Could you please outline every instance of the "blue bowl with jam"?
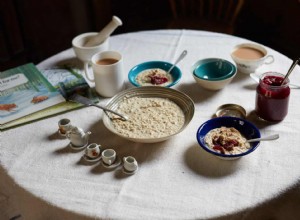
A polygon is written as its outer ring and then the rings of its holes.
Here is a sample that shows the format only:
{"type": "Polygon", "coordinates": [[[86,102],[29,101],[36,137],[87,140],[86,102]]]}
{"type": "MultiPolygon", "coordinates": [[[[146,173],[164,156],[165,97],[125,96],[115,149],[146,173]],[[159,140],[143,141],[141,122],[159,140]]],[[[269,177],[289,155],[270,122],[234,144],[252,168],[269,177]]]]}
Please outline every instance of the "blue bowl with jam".
{"type": "Polygon", "coordinates": [[[253,124],[249,121],[241,118],[227,116],[219,117],[211,119],[203,123],[198,129],[196,135],[197,140],[199,144],[204,150],[213,155],[219,158],[228,160],[237,159],[251,153],[259,146],[260,142],[258,141],[249,143],[251,147],[245,151],[241,153],[235,154],[225,154],[220,150],[209,147],[205,140],[206,135],[212,130],[218,128],[224,127],[229,128],[233,128],[240,132],[241,135],[248,140],[249,139],[260,138],[261,136],[259,129],[253,124]]]}
{"type": "Polygon", "coordinates": [[[171,68],[173,64],[163,61],[149,61],[137,65],[132,68],[129,72],[128,75],[128,79],[131,84],[137,87],[146,86],[154,86],[171,87],[178,83],[182,76],[182,73],[180,69],[176,66],[172,69],[170,73],[167,74],[167,71],[171,68]]]}

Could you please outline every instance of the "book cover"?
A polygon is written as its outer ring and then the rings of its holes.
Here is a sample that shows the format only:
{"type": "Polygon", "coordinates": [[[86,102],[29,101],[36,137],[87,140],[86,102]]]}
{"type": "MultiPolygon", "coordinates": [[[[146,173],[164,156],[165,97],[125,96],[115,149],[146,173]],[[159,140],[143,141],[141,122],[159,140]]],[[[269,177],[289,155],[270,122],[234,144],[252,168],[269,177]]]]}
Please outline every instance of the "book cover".
{"type": "Polygon", "coordinates": [[[1,72],[0,77],[0,125],[4,124],[30,114],[66,101],[59,91],[44,77],[34,64],[29,63],[24,65],[20,66],[1,72]]]}
{"type": "MultiPolygon", "coordinates": [[[[82,75],[82,70],[75,64],[71,63],[67,63],[59,66],[52,67],[48,69],[39,70],[43,75],[51,84],[55,88],[67,99],[68,96],[74,93],[78,93],[92,100],[96,103],[100,100],[99,99],[95,91],[87,83],[82,75]]],[[[20,118],[16,120],[0,125],[0,130],[4,130],[10,128],[38,120],[55,115],[83,107],[85,107],[79,103],[65,101],[65,102],[50,107],[28,115],[20,118]]]]}

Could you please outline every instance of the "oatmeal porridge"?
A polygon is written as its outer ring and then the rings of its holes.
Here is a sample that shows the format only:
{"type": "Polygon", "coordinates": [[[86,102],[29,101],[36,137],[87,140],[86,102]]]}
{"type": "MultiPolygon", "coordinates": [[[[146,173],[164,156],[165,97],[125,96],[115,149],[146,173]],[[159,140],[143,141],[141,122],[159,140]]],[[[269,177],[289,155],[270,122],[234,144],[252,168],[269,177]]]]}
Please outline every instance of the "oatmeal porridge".
{"type": "Polygon", "coordinates": [[[215,151],[224,154],[230,155],[239,154],[245,152],[250,148],[250,144],[246,142],[246,138],[242,136],[242,135],[239,131],[232,127],[229,128],[225,127],[219,127],[221,128],[216,128],[209,131],[207,135],[205,137],[205,141],[208,146],[215,151]]]}
{"type": "Polygon", "coordinates": [[[137,83],[142,86],[148,86],[153,85],[162,86],[166,86],[173,82],[173,78],[172,78],[171,74],[166,74],[168,73],[164,70],[157,68],[153,68],[155,69],[148,69],[143,71],[137,75],[136,80],[137,83]]]}
{"type": "Polygon", "coordinates": [[[128,116],[130,118],[126,121],[117,119],[112,121],[114,128],[121,134],[128,137],[133,138],[156,138],[165,137],[174,134],[180,130],[184,124],[185,118],[184,114],[180,107],[174,102],[166,98],[158,98],[154,97],[152,98],[133,97],[129,98],[124,98],[116,110],[121,113],[128,116]]]}

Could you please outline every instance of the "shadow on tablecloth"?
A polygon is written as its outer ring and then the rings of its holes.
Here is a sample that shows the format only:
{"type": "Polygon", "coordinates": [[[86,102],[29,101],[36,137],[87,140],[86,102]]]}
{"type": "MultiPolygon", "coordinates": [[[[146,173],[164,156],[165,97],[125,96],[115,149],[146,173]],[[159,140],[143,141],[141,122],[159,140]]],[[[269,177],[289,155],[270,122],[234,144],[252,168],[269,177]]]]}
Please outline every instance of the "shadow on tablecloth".
{"type": "Polygon", "coordinates": [[[281,195],[271,200],[265,202],[255,207],[230,215],[222,217],[213,218],[209,220],[288,220],[298,220],[300,217],[300,211],[299,207],[300,201],[300,180],[294,186],[284,192],[281,193],[281,195]]]}
{"type": "MultiPolygon", "coordinates": [[[[28,219],[33,220],[44,219],[85,220],[90,220],[95,218],[84,217],[84,216],[61,209],[50,204],[32,195],[14,182],[14,180],[8,175],[4,169],[0,165],[0,219],[14,219],[23,220],[28,219]]],[[[300,212],[299,206],[300,202],[300,180],[299,182],[276,198],[266,202],[256,207],[249,209],[227,216],[209,219],[212,220],[283,220],[289,219],[290,220],[299,220],[300,212]]]]}
{"type": "Polygon", "coordinates": [[[32,220],[49,219],[80,220],[90,220],[96,218],[89,218],[73,212],[67,211],[46,202],[34,196],[20,186],[16,184],[14,180],[9,176],[2,166],[0,166],[0,219],[15,220],[32,220]]]}

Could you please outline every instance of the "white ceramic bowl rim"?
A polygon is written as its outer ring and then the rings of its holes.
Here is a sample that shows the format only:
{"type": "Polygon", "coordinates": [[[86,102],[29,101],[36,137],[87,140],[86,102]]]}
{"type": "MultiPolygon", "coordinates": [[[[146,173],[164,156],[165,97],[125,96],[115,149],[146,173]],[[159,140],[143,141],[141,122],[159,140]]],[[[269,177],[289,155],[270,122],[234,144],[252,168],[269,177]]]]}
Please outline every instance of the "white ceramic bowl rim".
{"type": "Polygon", "coordinates": [[[84,33],[77,36],[72,39],[72,46],[75,47],[85,50],[90,50],[90,49],[102,47],[104,45],[108,43],[109,39],[110,38],[106,38],[101,44],[93,46],[87,47],[83,46],[82,43],[83,43],[82,38],[87,37],[89,37],[94,36],[98,34],[98,32],[86,32],[88,33],[84,33]]]}

